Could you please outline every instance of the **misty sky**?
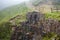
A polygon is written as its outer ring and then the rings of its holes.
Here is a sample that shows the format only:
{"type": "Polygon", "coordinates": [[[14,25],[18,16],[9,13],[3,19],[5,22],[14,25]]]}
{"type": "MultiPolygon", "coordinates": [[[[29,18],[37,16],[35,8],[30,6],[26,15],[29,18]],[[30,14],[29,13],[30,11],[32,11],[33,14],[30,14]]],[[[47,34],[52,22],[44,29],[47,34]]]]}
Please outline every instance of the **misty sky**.
{"type": "Polygon", "coordinates": [[[0,0],[0,10],[5,8],[9,6],[10,6],[21,3],[25,1],[30,1],[28,0],[0,0]]]}

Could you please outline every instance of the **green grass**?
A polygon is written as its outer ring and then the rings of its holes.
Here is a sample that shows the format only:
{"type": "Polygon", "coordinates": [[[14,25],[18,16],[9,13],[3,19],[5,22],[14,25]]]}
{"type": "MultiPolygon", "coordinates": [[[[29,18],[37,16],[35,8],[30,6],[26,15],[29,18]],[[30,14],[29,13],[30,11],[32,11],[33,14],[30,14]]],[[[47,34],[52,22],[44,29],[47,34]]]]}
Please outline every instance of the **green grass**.
{"type": "Polygon", "coordinates": [[[22,19],[16,20],[17,24],[18,22],[26,20],[25,17],[26,17],[25,14],[26,16],[26,14],[29,9],[26,5],[22,4],[21,5],[17,5],[3,10],[1,11],[0,12],[0,40],[10,40],[11,32],[11,27],[10,29],[11,26],[9,22],[8,23],[9,20],[17,15],[21,15],[24,16],[24,17],[20,18],[22,19]],[[19,9],[18,10],[18,8],[19,8],[19,9]]]}
{"type": "Polygon", "coordinates": [[[46,13],[45,15],[46,19],[51,18],[51,19],[60,20],[60,12],[55,12],[51,13],[46,13]]]}
{"type": "Polygon", "coordinates": [[[24,4],[20,4],[22,5],[17,5],[3,10],[0,12],[0,24],[4,22],[6,22],[13,17],[17,15],[25,15],[27,13],[28,9],[28,7],[24,4]]]}
{"type": "Polygon", "coordinates": [[[57,34],[53,33],[50,33],[46,34],[43,38],[43,40],[51,40],[56,37],[57,37],[57,34]]]}

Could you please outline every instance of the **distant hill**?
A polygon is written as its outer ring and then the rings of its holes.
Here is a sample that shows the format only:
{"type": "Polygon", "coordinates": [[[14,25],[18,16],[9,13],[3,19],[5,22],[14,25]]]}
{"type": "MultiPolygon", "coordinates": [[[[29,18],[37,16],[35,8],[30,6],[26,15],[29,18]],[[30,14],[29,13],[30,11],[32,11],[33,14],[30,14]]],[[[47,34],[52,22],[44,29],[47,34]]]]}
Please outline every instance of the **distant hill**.
{"type": "Polygon", "coordinates": [[[52,2],[52,4],[56,5],[60,5],[60,0],[51,0],[52,2]]]}
{"type": "Polygon", "coordinates": [[[14,5],[16,6],[9,7],[1,11],[0,12],[0,23],[4,22],[17,15],[23,14],[27,12],[29,8],[27,7],[25,3],[21,3],[23,4],[14,5]]]}

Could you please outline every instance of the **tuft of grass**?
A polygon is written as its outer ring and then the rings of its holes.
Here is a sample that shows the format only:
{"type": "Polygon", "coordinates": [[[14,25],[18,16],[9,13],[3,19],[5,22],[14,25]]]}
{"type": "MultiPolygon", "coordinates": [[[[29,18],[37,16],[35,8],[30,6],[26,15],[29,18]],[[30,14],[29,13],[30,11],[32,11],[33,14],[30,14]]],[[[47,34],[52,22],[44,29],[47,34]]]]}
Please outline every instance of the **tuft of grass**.
{"type": "Polygon", "coordinates": [[[45,15],[46,19],[51,18],[51,19],[60,20],[60,12],[55,12],[51,13],[46,13],[45,15]]]}

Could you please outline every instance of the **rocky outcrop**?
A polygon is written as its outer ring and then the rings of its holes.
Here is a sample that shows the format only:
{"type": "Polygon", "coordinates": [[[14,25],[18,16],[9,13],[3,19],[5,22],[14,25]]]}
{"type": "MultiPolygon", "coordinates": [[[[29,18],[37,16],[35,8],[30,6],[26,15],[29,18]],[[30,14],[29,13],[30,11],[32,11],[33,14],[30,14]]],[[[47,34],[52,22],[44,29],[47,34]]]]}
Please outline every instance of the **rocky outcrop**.
{"type": "Polygon", "coordinates": [[[11,40],[42,40],[42,37],[46,34],[53,32],[59,35],[60,33],[59,34],[60,30],[60,22],[56,20],[50,19],[46,20],[44,14],[42,14],[38,12],[37,12],[33,11],[35,12],[30,12],[26,15],[27,21],[19,23],[22,24],[20,26],[15,28],[15,30],[12,35],[11,38],[11,40]]]}

